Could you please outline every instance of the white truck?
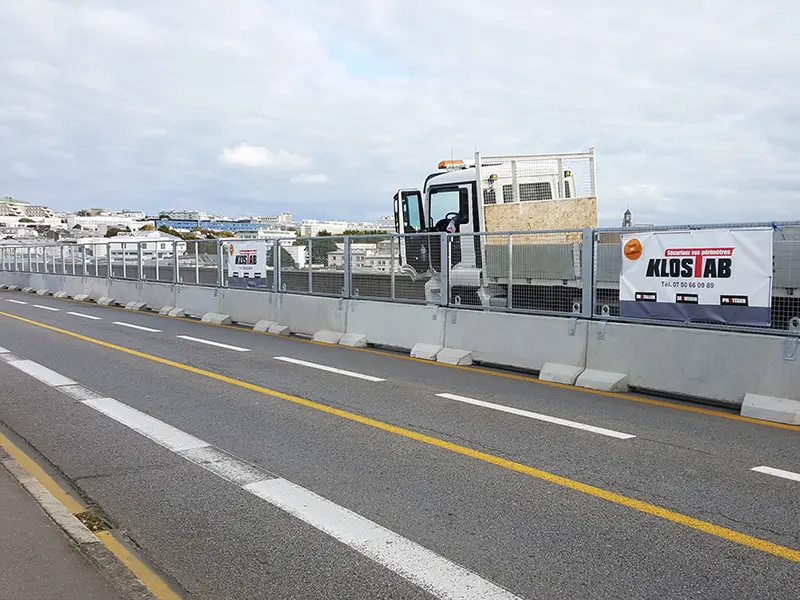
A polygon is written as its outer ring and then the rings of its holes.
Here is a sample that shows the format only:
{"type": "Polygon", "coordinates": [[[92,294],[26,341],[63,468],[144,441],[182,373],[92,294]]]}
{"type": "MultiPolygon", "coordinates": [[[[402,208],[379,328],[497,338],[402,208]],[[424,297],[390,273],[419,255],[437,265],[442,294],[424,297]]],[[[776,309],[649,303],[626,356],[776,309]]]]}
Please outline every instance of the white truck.
{"type": "Polygon", "coordinates": [[[597,208],[595,177],[595,155],[593,148],[586,153],[483,157],[477,152],[473,161],[447,160],[439,163],[437,171],[428,175],[421,189],[399,189],[394,197],[395,228],[399,234],[427,234],[401,237],[399,252],[403,269],[416,277],[427,273],[426,300],[436,301],[444,288],[449,289],[450,302],[481,306],[504,305],[524,309],[551,286],[576,288],[571,294],[558,293],[559,301],[569,312],[575,297],[580,300],[580,229],[597,227],[597,208]],[[449,281],[442,281],[442,232],[448,233],[449,281]],[[533,235],[509,232],[546,231],[551,233],[533,235]]]}

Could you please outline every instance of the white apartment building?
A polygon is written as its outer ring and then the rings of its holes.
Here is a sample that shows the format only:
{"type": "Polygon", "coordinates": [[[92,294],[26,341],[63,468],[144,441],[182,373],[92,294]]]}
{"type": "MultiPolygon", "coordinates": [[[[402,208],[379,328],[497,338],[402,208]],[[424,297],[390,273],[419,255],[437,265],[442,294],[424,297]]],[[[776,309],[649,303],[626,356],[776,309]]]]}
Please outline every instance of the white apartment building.
{"type": "Polygon", "coordinates": [[[130,209],[124,209],[116,213],[124,217],[128,217],[136,221],[140,221],[145,220],[147,215],[144,211],[128,210],[130,209]]]}
{"type": "Polygon", "coordinates": [[[170,220],[185,220],[206,221],[213,220],[213,215],[202,211],[184,210],[173,210],[161,214],[166,214],[170,220]]]}
{"type": "MultiPolygon", "coordinates": [[[[376,244],[364,243],[350,243],[350,250],[351,270],[366,270],[391,273],[393,263],[396,272],[400,272],[400,266],[397,251],[393,261],[392,260],[391,248],[389,239],[376,244]]],[[[343,244],[337,244],[337,250],[327,253],[327,266],[343,270],[345,258],[343,244]]]]}
{"type": "Polygon", "coordinates": [[[288,252],[292,257],[298,269],[301,269],[306,267],[308,263],[308,254],[306,246],[301,246],[285,245],[281,243],[282,248],[288,252]]]}
{"type": "Polygon", "coordinates": [[[384,216],[379,218],[378,223],[379,228],[384,231],[389,232],[395,232],[395,216],[384,216]]]}
{"type": "Polygon", "coordinates": [[[255,223],[272,224],[277,226],[293,224],[293,220],[292,213],[288,212],[283,212],[276,216],[254,216],[250,218],[251,222],[255,223]]]}
{"type": "Polygon", "coordinates": [[[67,215],[67,227],[72,230],[77,224],[83,229],[87,229],[98,230],[102,227],[127,228],[133,228],[134,219],[127,217],[110,215],[104,216],[88,216],[84,217],[75,215],[67,215]]]}
{"type": "Polygon", "coordinates": [[[235,235],[235,239],[260,240],[269,240],[285,238],[291,238],[289,243],[293,243],[296,233],[292,231],[281,230],[277,229],[273,230],[267,229],[257,229],[253,230],[237,231],[235,235]]]}
{"type": "Polygon", "coordinates": [[[27,218],[47,218],[55,216],[53,212],[49,207],[32,205],[30,203],[8,197],[0,198],[0,216],[27,218]]]}
{"type": "Polygon", "coordinates": [[[142,256],[144,261],[171,259],[176,250],[179,256],[186,252],[186,242],[176,237],[159,231],[141,233],[122,233],[112,238],[98,237],[90,237],[76,238],[74,244],[79,245],[94,245],[86,254],[101,259],[106,259],[110,254],[111,262],[122,262],[123,259],[133,265],[138,259],[139,245],[142,249],[142,256]]]}

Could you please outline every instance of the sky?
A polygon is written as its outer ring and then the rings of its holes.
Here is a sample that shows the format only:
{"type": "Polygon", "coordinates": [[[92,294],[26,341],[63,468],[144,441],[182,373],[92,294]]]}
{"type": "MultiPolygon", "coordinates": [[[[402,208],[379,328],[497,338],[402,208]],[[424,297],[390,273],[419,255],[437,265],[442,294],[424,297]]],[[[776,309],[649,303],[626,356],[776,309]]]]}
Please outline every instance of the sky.
{"type": "Polygon", "coordinates": [[[800,219],[800,4],[793,0],[741,1],[529,0],[381,0],[226,0],[18,0],[0,2],[0,196],[8,195],[62,211],[99,206],[115,209],[193,209],[236,216],[292,212],[296,218],[371,220],[391,213],[395,189],[419,187],[441,159],[472,157],[476,149],[487,155],[596,151],[600,225],[618,226],[627,207],[639,223],[669,224],[800,219]]]}

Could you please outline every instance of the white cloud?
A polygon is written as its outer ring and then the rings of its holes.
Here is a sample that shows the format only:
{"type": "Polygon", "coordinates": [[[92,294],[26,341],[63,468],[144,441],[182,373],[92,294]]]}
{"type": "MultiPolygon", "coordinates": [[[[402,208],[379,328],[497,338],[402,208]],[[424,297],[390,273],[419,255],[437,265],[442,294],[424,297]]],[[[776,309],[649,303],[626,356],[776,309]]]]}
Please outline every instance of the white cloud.
{"type": "Polygon", "coordinates": [[[241,144],[232,148],[224,147],[218,161],[224,164],[255,168],[285,170],[301,169],[310,165],[312,161],[307,157],[282,150],[275,153],[266,148],[241,144]]]}
{"type": "Polygon", "coordinates": [[[289,183],[296,184],[322,184],[330,182],[328,178],[325,174],[313,174],[303,173],[298,175],[291,178],[289,183]]]}
{"type": "Polygon", "coordinates": [[[737,4],[735,12],[726,0],[677,0],[644,4],[632,12],[630,0],[573,0],[566,11],[563,2],[496,0],[489,12],[481,0],[384,0],[342,0],[334,6],[312,0],[231,0],[223,6],[212,0],[73,0],[0,2],[0,86],[0,178],[16,186],[5,193],[66,209],[117,202],[155,212],[180,197],[209,212],[258,213],[295,209],[297,217],[358,219],[368,213],[389,213],[393,189],[418,186],[442,158],[470,156],[476,147],[489,154],[581,151],[596,145],[599,205],[602,221],[616,226],[629,205],[636,221],[661,223],[798,218],[800,144],[794,134],[800,118],[800,40],[795,31],[800,5],[793,0],[737,4]],[[292,186],[291,177],[273,177],[279,171],[313,174],[321,170],[330,180],[323,200],[313,186],[292,186]],[[37,175],[22,180],[12,169],[15,162],[36,166],[37,175]]]}

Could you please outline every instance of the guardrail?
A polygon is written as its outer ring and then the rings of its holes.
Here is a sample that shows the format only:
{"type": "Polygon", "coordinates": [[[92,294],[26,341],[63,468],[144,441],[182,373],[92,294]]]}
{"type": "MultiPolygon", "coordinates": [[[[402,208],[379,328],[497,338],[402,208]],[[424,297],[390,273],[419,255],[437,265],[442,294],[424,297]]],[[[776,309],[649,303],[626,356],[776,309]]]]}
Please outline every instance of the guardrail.
{"type": "MultiPolygon", "coordinates": [[[[585,319],[644,322],[619,316],[619,285],[622,256],[620,237],[623,233],[696,229],[773,227],[773,266],[771,327],[755,327],[708,323],[644,320],[667,326],[753,331],[797,335],[800,316],[800,222],[778,222],[659,227],[469,233],[386,234],[261,240],[267,251],[266,275],[257,289],[281,293],[434,305],[488,311],[580,317],[585,319]]],[[[193,286],[232,287],[223,251],[226,240],[161,240],[128,242],[121,238],[110,238],[107,243],[77,244],[0,245],[0,270],[96,278],[161,282],[193,286]]]]}

